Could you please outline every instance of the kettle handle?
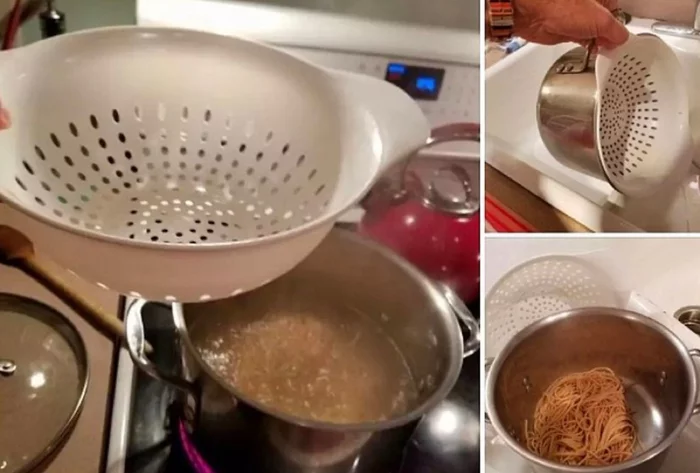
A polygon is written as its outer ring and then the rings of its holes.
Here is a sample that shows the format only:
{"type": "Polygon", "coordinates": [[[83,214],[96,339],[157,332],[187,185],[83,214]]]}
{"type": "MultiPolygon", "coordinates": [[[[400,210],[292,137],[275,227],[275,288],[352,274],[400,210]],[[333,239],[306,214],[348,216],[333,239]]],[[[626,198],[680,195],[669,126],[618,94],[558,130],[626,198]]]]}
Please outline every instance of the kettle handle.
{"type": "Polygon", "coordinates": [[[436,127],[431,131],[431,135],[423,149],[427,149],[442,143],[461,141],[480,142],[480,126],[478,123],[464,122],[459,122],[436,127]]]}
{"type": "MultiPolygon", "coordinates": [[[[402,201],[408,193],[408,171],[411,161],[422,152],[443,143],[464,141],[471,142],[480,142],[480,127],[479,123],[463,122],[458,122],[437,127],[431,130],[430,135],[424,145],[398,166],[389,169],[393,169],[398,177],[392,184],[381,178],[375,189],[362,199],[360,206],[366,210],[371,206],[372,197],[375,193],[377,187],[381,188],[380,194],[391,194],[390,200],[402,201]]],[[[444,197],[435,187],[433,183],[429,184],[427,189],[422,191],[418,197],[428,206],[437,210],[449,213],[455,213],[461,216],[471,216],[479,211],[479,204],[472,199],[472,186],[465,172],[458,166],[454,165],[445,167],[439,171],[452,174],[462,184],[465,194],[465,202],[455,202],[444,197]],[[457,172],[455,168],[460,168],[457,172]]]]}
{"type": "MultiPolygon", "coordinates": [[[[468,174],[465,169],[455,164],[444,166],[437,173],[446,173],[459,182],[464,192],[464,201],[458,201],[445,197],[437,188],[433,182],[428,183],[425,189],[419,197],[426,206],[433,209],[462,217],[469,217],[477,213],[480,207],[477,199],[473,199],[473,188],[468,174]]],[[[444,125],[431,130],[431,135],[426,144],[421,151],[427,150],[440,144],[451,142],[480,142],[480,125],[476,123],[463,122],[444,125]]],[[[405,192],[407,188],[406,183],[407,171],[410,163],[410,159],[403,167],[400,180],[401,192],[405,192]]]]}

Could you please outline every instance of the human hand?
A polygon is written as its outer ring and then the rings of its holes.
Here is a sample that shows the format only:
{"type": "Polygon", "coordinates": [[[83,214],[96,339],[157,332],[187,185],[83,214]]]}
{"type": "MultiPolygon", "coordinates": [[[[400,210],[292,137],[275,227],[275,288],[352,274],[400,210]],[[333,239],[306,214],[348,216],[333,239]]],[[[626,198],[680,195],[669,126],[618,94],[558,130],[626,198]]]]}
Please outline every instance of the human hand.
{"type": "Polygon", "coordinates": [[[513,0],[514,14],[514,34],[528,41],[541,44],[550,45],[568,42],[575,42],[582,43],[592,40],[596,40],[596,46],[608,49],[612,49],[623,44],[628,38],[629,34],[626,28],[614,16],[611,11],[617,9],[617,0],[513,0]]]}
{"type": "Polygon", "coordinates": [[[3,130],[8,129],[11,125],[11,121],[9,112],[3,107],[1,103],[0,104],[0,131],[3,130]]]}

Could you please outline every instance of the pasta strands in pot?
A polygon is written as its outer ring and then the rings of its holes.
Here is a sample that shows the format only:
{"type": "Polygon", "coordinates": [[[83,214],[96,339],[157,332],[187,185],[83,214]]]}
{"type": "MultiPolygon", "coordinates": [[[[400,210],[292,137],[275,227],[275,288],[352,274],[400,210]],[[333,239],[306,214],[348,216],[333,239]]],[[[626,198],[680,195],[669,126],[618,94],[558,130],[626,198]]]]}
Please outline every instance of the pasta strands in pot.
{"type": "Polygon", "coordinates": [[[528,449],[541,457],[561,464],[575,466],[603,466],[621,463],[630,459],[633,455],[637,439],[636,427],[633,422],[630,411],[626,403],[623,383],[610,368],[600,367],[586,372],[570,374],[559,378],[550,385],[539,400],[535,408],[532,427],[525,422],[526,445],[528,449]]]}

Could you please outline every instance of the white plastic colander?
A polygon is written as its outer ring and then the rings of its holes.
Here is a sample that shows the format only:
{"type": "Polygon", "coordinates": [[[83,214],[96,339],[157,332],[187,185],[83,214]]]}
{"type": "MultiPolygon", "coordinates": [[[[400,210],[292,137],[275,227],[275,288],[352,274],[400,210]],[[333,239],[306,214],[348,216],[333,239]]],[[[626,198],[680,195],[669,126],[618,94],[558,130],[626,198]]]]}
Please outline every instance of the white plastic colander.
{"type": "Polygon", "coordinates": [[[486,358],[494,358],[513,336],[531,324],[552,314],[571,309],[585,307],[618,307],[617,295],[607,275],[592,264],[580,258],[562,255],[539,257],[526,262],[514,268],[502,277],[492,288],[487,295],[485,302],[486,316],[486,358]]]}
{"type": "Polygon", "coordinates": [[[359,200],[384,170],[423,147],[429,135],[428,123],[417,104],[398,88],[385,82],[359,75],[324,70],[272,48],[240,39],[177,29],[115,27],[65,35],[0,54],[0,93],[13,118],[13,128],[0,134],[0,198],[18,212],[13,217],[41,251],[85,279],[120,292],[147,299],[186,302],[226,297],[256,288],[291,269],[317,246],[341,214],[359,200]]]}
{"type": "Polygon", "coordinates": [[[681,64],[671,48],[658,37],[649,34],[631,35],[627,43],[612,51],[601,51],[596,60],[596,76],[598,91],[598,105],[596,113],[597,145],[602,167],[611,185],[622,194],[634,197],[648,196],[666,185],[676,183],[686,175],[690,167],[694,152],[690,124],[690,105],[689,96],[681,64]]]}

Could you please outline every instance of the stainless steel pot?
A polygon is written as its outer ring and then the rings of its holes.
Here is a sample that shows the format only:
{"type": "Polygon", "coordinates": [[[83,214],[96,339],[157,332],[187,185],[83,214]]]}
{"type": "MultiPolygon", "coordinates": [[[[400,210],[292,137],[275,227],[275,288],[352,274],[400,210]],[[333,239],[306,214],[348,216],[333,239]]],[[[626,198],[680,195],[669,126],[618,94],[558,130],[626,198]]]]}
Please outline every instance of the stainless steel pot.
{"type": "Polygon", "coordinates": [[[135,363],[146,372],[181,389],[192,407],[189,420],[197,435],[224,446],[224,450],[240,449],[257,452],[260,471],[338,472],[381,471],[388,460],[386,452],[405,441],[410,432],[401,428],[416,420],[442,400],[452,388],[458,377],[465,348],[479,345],[478,324],[469,313],[458,313],[446,295],[416,269],[388,250],[353,233],[335,229],[304,262],[282,277],[257,290],[226,300],[173,306],[174,320],[185,355],[183,360],[184,376],[164,373],[145,356],[143,327],[140,312],[143,302],[136,302],[126,312],[127,345],[135,363]],[[253,300],[261,301],[273,308],[304,305],[304,310],[312,310],[320,293],[331,295],[338,304],[348,305],[374,318],[399,348],[420,388],[419,402],[406,414],[386,421],[347,425],[337,425],[295,418],[267,407],[233,388],[200,357],[197,348],[199,334],[207,333],[206,324],[219,314],[234,315],[253,300]],[[464,345],[456,313],[472,330],[464,345]]]}
{"type": "Polygon", "coordinates": [[[692,358],[700,356],[700,351],[687,349],[676,335],[655,320],[634,312],[610,308],[582,308],[555,314],[533,324],[516,335],[496,357],[490,367],[487,379],[487,407],[491,423],[497,432],[513,450],[531,462],[536,471],[552,473],[653,473],[658,471],[668,450],[680,435],[691,417],[700,411],[697,403],[698,377],[692,358]],[[524,444],[524,422],[531,419],[537,402],[546,388],[557,378],[566,374],[602,366],[611,367],[626,385],[626,397],[634,416],[642,451],[626,462],[607,467],[577,467],[561,465],[533,455],[524,444]]]}
{"type": "MultiPolygon", "coordinates": [[[[595,70],[596,56],[596,44],[591,40],[586,47],[577,47],[564,54],[556,60],[545,75],[540,88],[536,114],[539,132],[545,146],[552,156],[566,166],[609,182],[602,165],[600,156],[597,150],[597,133],[596,112],[599,100],[595,70]]],[[[619,9],[612,12],[621,23],[626,24],[629,20],[628,16],[619,9]]]]}
{"type": "Polygon", "coordinates": [[[600,179],[607,180],[597,151],[595,119],[598,101],[594,46],[592,42],[587,48],[579,47],[570,50],[555,61],[546,74],[540,89],[537,107],[537,124],[542,141],[549,152],[564,165],[600,179]]]}

